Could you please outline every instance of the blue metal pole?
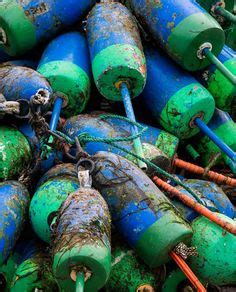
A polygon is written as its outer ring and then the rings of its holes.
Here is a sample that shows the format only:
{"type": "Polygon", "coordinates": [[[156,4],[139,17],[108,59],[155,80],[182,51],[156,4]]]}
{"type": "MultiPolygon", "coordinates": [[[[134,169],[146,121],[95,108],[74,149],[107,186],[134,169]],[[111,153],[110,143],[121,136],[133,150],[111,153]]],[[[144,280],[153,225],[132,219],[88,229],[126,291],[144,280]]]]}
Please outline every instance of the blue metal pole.
{"type": "Polygon", "coordinates": [[[58,122],[60,117],[61,110],[63,102],[63,99],[59,97],[57,98],[56,99],[54,105],[52,114],[50,122],[50,129],[51,131],[55,131],[57,127],[58,122]]]}
{"type": "Polygon", "coordinates": [[[236,153],[228,146],[212,131],[200,118],[196,118],[194,121],[195,123],[203,133],[213,141],[221,150],[223,152],[231,159],[235,162],[236,162],[236,153]]]}
{"type": "MultiPolygon", "coordinates": [[[[134,113],[132,104],[129,91],[126,83],[124,81],[121,85],[121,93],[125,109],[127,117],[131,120],[131,121],[136,122],[135,114],[134,113]]],[[[141,140],[140,138],[136,138],[133,142],[135,153],[136,151],[136,154],[143,158],[144,158],[144,155],[141,140]]],[[[138,164],[141,169],[145,170],[147,169],[147,165],[143,162],[139,160],[138,159],[138,164]]],[[[136,126],[134,124],[131,129],[132,129],[132,135],[134,135],[138,134],[138,130],[136,126]]]]}

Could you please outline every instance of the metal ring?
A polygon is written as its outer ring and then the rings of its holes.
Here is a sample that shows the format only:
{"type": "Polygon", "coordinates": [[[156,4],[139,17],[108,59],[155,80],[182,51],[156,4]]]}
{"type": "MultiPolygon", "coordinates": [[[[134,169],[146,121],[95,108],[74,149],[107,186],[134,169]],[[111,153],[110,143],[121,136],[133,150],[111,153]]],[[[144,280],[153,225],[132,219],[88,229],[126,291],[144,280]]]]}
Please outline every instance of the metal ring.
{"type": "Polygon", "coordinates": [[[92,159],[85,158],[81,158],[83,159],[80,159],[76,165],[76,170],[79,171],[79,167],[81,167],[81,166],[85,168],[86,170],[90,170],[89,171],[90,176],[94,171],[95,169],[95,165],[94,161],[90,160],[92,159]]]}

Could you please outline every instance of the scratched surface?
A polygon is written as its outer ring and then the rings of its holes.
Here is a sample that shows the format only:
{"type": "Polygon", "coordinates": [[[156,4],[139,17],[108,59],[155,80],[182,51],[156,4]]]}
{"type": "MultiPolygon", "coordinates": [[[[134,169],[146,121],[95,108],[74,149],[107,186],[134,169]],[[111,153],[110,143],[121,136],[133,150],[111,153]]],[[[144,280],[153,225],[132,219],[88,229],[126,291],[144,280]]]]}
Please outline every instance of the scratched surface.
{"type": "Polygon", "coordinates": [[[4,262],[10,253],[19,237],[26,221],[27,220],[27,216],[30,198],[27,190],[24,186],[19,183],[15,181],[9,181],[5,182],[0,182],[0,214],[1,218],[0,223],[0,265],[4,262]]]}

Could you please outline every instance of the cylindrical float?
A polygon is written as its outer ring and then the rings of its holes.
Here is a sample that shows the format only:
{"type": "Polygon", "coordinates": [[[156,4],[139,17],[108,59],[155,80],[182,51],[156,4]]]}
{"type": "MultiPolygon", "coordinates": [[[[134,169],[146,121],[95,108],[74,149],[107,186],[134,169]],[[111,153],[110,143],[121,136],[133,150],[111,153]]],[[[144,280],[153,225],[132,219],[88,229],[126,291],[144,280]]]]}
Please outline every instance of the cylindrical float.
{"type": "MultiPolygon", "coordinates": [[[[0,87],[0,92],[3,94],[7,101],[18,101],[22,100],[28,102],[33,98],[38,102],[42,102],[42,105],[47,104],[50,99],[52,94],[52,90],[47,80],[40,74],[32,69],[26,67],[18,66],[13,66],[4,66],[0,67],[0,76],[1,80],[0,87]]],[[[28,105],[23,105],[26,107],[28,105]]]]}
{"type": "MultiPolygon", "coordinates": [[[[201,216],[193,221],[192,226],[194,233],[192,240],[192,246],[196,247],[198,252],[198,256],[189,258],[189,262],[190,266],[197,275],[198,276],[207,283],[217,285],[221,285],[236,284],[236,237],[228,232],[223,231],[223,229],[210,221],[206,218],[201,216]]],[[[235,221],[222,214],[217,215],[230,223],[236,225],[235,221]]]]}
{"type": "MultiPolygon", "coordinates": [[[[230,218],[234,218],[234,207],[226,195],[220,187],[214,183],[202,180],[192,179],[188,179],[183,181],[186,185],[192,189],[201,201],[203,205],[209,209],[214,212],[218,212],[227,216],[230,218]]],[[[193,210],[182,204],[179,200],[173,199],[172,201],[184,218],[190,222],[194,219],[200,215],[193,210]]],[[[197,200],[193,196],[186,191],[183,187],[177,186],[176,188],[193,199],[193,200],[197,200]]]]}
{"type": "MultiPolygon", "coordinates": [[[[93,113],[75,116],[67,120],[63,127],[62,131],[72,139],[74,139],[81,134],[86,133],[94,137],[101,138],[108,138],[129,137],[132,132],[132,125],[126,121],[108,114],[98,113],[93,113]]],[[[170,169],[171,160],[176,153],[179,141],[178,138],[160,129],[142,124],[142,125],[148,129],[142,134],[141,139],[145,158],[152,161],[160,166],[170,169]],[[156,150],[151,145],[156,146],[156,150]]],[[[109,151],[127,158],[132,161],[136,161],[132,156],[106,143],[95,142],[91,142],[84,145],[84,150],[93,156],[98,151],[109,151]]],[[[128,151],[132,151],[132,141],[125,141],[117,143],[128,151]]]]}
{"type": "Polygon", "coordinates": [[[52,243],[53,251],[53,271],[56,279],[62,291],[73,291],[79,283],[76,281],[82,277],[84,284],[84,291],[96,291],[103,287],[108,280],[111,268],[110,233],[110,225],[111,221],[109,211],[106,203],[100,194],[95,190],[88,187],[82,187],[69,195],[60,207],[54,229],[54,239],[52,243]]]}
{"type": "Polygon", "coordinates": [[[151,267],[155,267],[160,266],[170,260],[169,253],[179,242],[188,242],[191,237],[192,232],[190,226],[181,217],[168,199],[164,195],[144,173],[131,162],[124,158],[115,154],[107,152],[98,152],[93,158],[96,164],[96,166],[93,177],[93,182],[106,200],[110,208],[114,224],[129,244],[129,245],[135,249],[140,257],[151,267]]]}
{"type": "Polygon", "coordinates": [[[138,292],[145,291],[152,292],[156,291],[159,285],[158,280],[158,272],[150,269],[143,263],[136,256],[134,251],[130,249],[125,245],[116,243],[113,249],[112,254],[112,267],[111,274],[107,283],[105,287],[105,291],[110,292],[110,291],[129,292],[138,292]]]}
{"type": "Polygon", "coordinates": [[[51,225],[56,218],[60,207],[63,202],[71,192],[74,192],[79,186],[79,184],[75,167],[73,164],[62,164],[54,167],[45,174],[41,179],[38,184],[37,189],[31,201],[29,211],[31,224],[36,234],[45,242],[50,243],[50,240],[52,232],[51,225]]]}
{"type": "MultiPolygon", "coordinates": [[[[236,152],[236,143],[235,139],[236,135],[236,126],[234,122],[229,115],[229,114],[218,109],[216,109],[212,118],[208,125],[211,130],[216,134],[229,146],[236,152]]],[[[197,139],[195,145],[197,149],[201,156],[202,161],[204,165],[208,165],[217,154],[217,153],[221,153],[220,157],[216,161],[216,163],[224,162],[231,167],[234,172],[235,172],[234,166],[232,168],[232,163],[230,159],[223,153],[221,151],[206,135],[202,137],[197,139]]]]}
{"type": "Polygon", "coordinates": [[[96,2],[96,0],[79,0],[81,1],[73,0],[66,1],[58,0],[31,0],[27,1],[11,0],[5,0],[0,2],[0,48],[5,50],[10,55],[17,55],[22,54],[32,48],[38,43],[47,39],[49,39],[64,28],[72,25],[83,18],[89,10],[96,2]]]}
{"type": "Polygon", "coordinates": [[[42,248],[36,250],[31,256],[22,261],[16,270],[13,278],[10,290],[11,292],[26,291],[45,291],[49,292],[54,291],[58,291],[58,287],[55,279],[52,272],[51,261],[50,255],[42,248]]]}
{"type": "Polygon", "coordinates": [[[175,269],[177,270],[172,270],[167,276],[161,290],[163,292],[171,292],[182,291],[182,288],[185,292],[185,288],[188,291],[193,291],[193,289],[190,284],[183,272],[179,269],[175,269]],[[187,288],[191,287],[190,288],[190,289],[187,288]]]}
{"type": "Polygon", "coordinates": [[[89,54],[87,42],[83,34],[78,32],[69,32],[58,37],[49,43],[42,56],[37,70],[49,81],[55,94],[55,98],[62,98],[64,103],[64,113],[67,116],[71,116],[79,113],[83,111],[88,101],[90,93],[90,82],[91,74],[89,54]]]}
{"type": "Polygon", "coordinates": [[[12,127],[6,126],[0,126],[0,150],[1,148],[0,155],[0,178],[5,180],[17,177],[28,165],[32,157],[30,146],[25,136],[21,134],[21,132],[16,129],[12,127]]]}
{"type": "Polygon", "coordinates": [[[131,96],[135,97],[141,93],[145,84],[146,78],[146,64],[138,29],[135,19],[127,9],[120,3],[98,3],[92,10],[89,15],[87,25],[87,32],[94,79],[100,93],[108,99],[115,101],[123,101],[119,87],[119,83],[127,82],[131,96]]]}
{"type": "MultiPolygon", "coordinates": [[[[132,105],[131,98],[139,95],[143,90],[146,80],[146,62],[136,21],[127,8],[120,3],[112,2],[97,3],[90,13],[87,22],[87,31],[93,75],[96,85],[101,94],[110,100],[117,101],[123,101],[127,117],[135,123],[135,116],[132,105]]],[[[140,137],[134,140],[134,149],[137,154],[142,157],[144,156],[140,137]]],[[[132,134],[136,134],[139,132],[135,124],[132,128],[132,134]]],[[[139,160],[138,163],[141,168],[146,169],[146,165],[139,160]]]]}
{"type": "Polygon", "coordinates": [[[182,139],[190,138],[200,131],[194,124],[194,118],[199,117],[206,123],[208,123],[214,113],[215,103],[212,96],[196,79],[169,60],[163,53],[153,49],[147,49],[146,53],[148,76],[146,85],[143,93],[143,97],[140,101],[144,103],[147,108],[153,116],[166,130],[182,139]]]}
{"type": "Polygon", "coordinates": [[[224,10],[233,15],[235,5],[235,1],[233,0],[197,0],[198,3],[215,18],[225,30],[226,29],[231,25],[231,22],[226,18],[222,15],[221,16],[220,11],[217,11],[219,8],[224,10]]]}
{"type": "Polygon", "coordinates": [[[4,264],[0,266],[0,290],[5,292],[9,292],[11,287],[13,278],[16,270],[22,261],[23,261],[29,258],[34,254],[37,249],[37,244],[35,240],[22,240],[20,239],[16,244],[13,251],[12,252],[4,263],[4,264]]]}
{"type": "Polygon", "coordinates": [[[21,184],[16,181],[7,181],[0,183],[0,218],[1,216],[0,227],[1,236],[0,243],[0,265],[2,265],[9,255],[20,235],[22,231],[27,218],[27,215],[30,198],[27,189],[21,184]]]}
{"type": "MultiPolygon", "coordinates": [[[[207,70],[200,72],[197,76],[199,80],[209,91],[213,96],[215,100],[216,106],[218,108],[231,113],[232,103],[235,103],[236,89],[236,85],[232,85],[232,83],[212,64],[207,70]]],[[[222,51],[218,57],[221,62],[234,74],[236,75],[236,55],[234,51],[225,45],[222,51]]]]}
{"type": "MultiPolygon", "coordinates": [[[[225,39],[224,32],[214,18],[198,5],[195,1],[191,0],[186,1],[178,0],[153,1],[145,0],[129,0],[132,9],[139,20],[148,30],[159,45],[163,47],[170,57],[184,68],[190,71],[196,71],[207,67],[210,63],[207,58],[198,58],[199,50],[205,47],[208,48],[212,48],[212,52],[216,55],[219,54],[223,47],[225,39]]],[[[163,71],[168,77],[168,71],[167,73],[163,67],[163,71]]]]}

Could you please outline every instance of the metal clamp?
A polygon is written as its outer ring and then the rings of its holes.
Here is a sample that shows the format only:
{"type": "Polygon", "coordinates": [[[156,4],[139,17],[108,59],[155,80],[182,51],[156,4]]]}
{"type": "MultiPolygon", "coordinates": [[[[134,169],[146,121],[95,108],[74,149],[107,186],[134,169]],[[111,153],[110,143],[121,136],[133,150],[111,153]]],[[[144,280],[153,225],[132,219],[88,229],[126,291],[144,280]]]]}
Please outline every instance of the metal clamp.
{"type": "Polygon", "coordinates": [[[181,242],[174,248],[174,252],[178,255],[180,256],[185,260],[190,256],[198,256],[197,248],[195,247],[190,247],[186,246],[183,242],[181,242]]]}
{"type": "Polygon", "coordinates": [[[85,188],[91,188],[92,184],[92,180],[91,175],[93,172],[95,168],[95,164],[91,159],[85,158],[83,158],[77,163],[76,167],[78,174],[78,178],[80,183],[80,187],[85,188]]]}

